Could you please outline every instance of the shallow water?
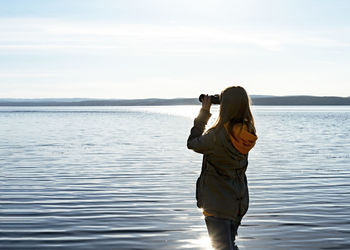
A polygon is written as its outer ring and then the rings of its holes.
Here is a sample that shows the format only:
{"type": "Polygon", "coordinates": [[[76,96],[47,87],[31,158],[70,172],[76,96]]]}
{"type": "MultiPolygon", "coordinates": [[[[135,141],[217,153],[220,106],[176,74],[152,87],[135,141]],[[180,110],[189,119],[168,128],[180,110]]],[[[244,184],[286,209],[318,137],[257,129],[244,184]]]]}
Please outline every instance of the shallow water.
{"type": "MultiPolygon", "coordinates": [[[[197,209],[194,196],[196,179],[199,175],[202,156],[186,149],[186,141],[195,116],[199,110],[199,106],[165,106],[161,107],[1,107],[0,113],[0,249],[211,249],[201,211],[197,209]]],[[[247,173],[250,191],[250,208],[239,229],[238,246],[243,249],[350,249],[350,140],[349,135],[350,107],[339,106],[335,107],[320,106],[298,107],[257,106],[252,108],[255,116],[259,138],[256,146],[249,155],[249,167],[247,173]]],[[[211,124],[217,116],[217,107],[214,106],[211,124]]]]}

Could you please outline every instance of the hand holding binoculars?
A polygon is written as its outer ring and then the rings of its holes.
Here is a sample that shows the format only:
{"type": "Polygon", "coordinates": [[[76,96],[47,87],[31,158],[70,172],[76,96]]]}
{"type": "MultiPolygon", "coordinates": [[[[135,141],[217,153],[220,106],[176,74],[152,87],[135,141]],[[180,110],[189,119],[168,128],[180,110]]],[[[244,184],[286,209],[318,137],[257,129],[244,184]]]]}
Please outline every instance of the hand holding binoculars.
{"type": "MultiPolygon", "coordinates": [[[[215,94],[217,95],[209,95],[210,99],[212,104],[220,104],[220,98],[219,94],[215,94]]],[[[203,98],[204,98],[205,94],[201,94],[199,97],[199,101],[202,102],[203,98]]]]}

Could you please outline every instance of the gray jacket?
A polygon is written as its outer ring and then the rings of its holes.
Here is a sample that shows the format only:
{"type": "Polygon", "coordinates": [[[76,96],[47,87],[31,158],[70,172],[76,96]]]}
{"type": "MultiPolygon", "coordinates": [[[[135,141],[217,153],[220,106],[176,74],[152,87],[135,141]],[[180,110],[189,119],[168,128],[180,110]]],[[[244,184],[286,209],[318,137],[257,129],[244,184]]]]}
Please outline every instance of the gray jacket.
{"type": "Polygon", "coordinates": [[[194,121],[194,126],[192,127],[190,135],[187,141],[187,147],[198,153],[203,154],[202,170],[196,184],[196,192],[197,206],[203,209],[207,212],[217,217],[239,221],[244,216],[248,209],[249,199],[247,180],[245,173],[248,165],[248,154],[243,154],[236,150],[232,144],[228,134],[224,128],[220,128],[216,130],[210,130],[203,134],[206,125],[211,115],[208,111],[201,109],[200,113],[194,121]]]}

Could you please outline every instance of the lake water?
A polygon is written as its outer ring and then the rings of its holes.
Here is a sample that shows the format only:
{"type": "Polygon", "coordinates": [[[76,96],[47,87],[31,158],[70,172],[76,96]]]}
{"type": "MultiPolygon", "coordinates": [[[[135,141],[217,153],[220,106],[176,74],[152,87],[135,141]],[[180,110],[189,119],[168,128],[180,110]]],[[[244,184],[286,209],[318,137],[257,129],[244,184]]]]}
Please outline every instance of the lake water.
{"type": "MultiPolygon", "coordinates": [[[[186,149],[186,140],[200,106],[164,106],[160,107],[0,107],[0,249],[211,249],[203,217],[195,202],[195,183],[201,168],[201,155],[186,149]]],[[[250,208],[241,225],[237,242],[240,249],[350,249],[350,107],[340,106],[311,106],[307,107],[253,106],[259,139],[256,146],[250,153],[247,175],[250,189],[250,208]]],[[[211,123],[217,116],[217,107],[213,107],[211,123]]]]}

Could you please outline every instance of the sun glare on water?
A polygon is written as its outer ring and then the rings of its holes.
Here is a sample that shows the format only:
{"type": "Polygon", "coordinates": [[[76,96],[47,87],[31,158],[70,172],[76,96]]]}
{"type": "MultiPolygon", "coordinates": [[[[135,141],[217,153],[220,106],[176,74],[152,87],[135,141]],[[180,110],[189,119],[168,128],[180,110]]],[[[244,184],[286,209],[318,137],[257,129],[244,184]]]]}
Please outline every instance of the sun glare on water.
{"type": "MultiPolygon", "coordinates": [[[[140,110],[140,111],[156,113],[166,114],[171,115],[180,116],[188,118],[193,119],[197,116],[202,106],[198,105],[175,105],[173,106],[141,106],[133,107],[130,109],[140,110]]],[[[213,123],[214,123],[218,115],[219,110],[219,106],[217,105],[212,105],[210,112],[212,115],[209,121],[208,122],[208,126],[209,126],[213,123]]]]}
{"type": "Polygon", "coordinates": [[[194,239],[188,239],[181,241],[184,242],[184,245],[182,245],[182,248],[194,249],[209,250],[213,250],[213,248],[211,246],[210,238],[207,236],[201,236],[200,238],[194,239]]]}

